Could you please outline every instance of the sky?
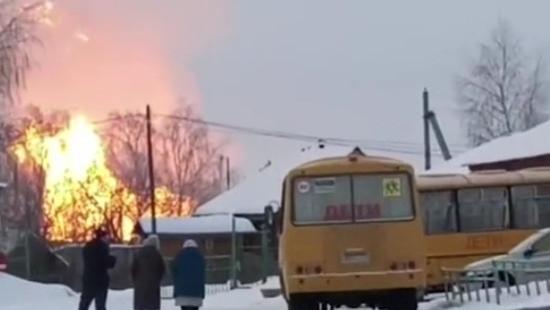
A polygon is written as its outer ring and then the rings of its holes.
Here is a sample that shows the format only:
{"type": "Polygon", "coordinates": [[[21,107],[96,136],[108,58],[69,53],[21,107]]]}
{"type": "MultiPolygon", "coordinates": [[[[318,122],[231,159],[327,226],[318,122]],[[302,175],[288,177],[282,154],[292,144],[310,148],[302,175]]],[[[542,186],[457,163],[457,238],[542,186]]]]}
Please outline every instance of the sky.
{"type": "MultiPolygon", "coordinates": [[[[237,125],[329,137],[365,140],[375,149],[365,149],[366,153],[379,153],[380,148],[405,150],[406,154],[395,152],[388,155],[405,158],[420,167],[422,163],[422,91],[425,86],[430,92],[432,108],[436,113],[452,152],[464,151],[466,145],[454,88],[457,75],[465,74],[476,55],[478,44],[486,40],[500,18],[508,21],[527,49],[544,56],[550,51],[550,40],[547,36],[549,1],[472,0],[454,1],[420,0],[416,1],[312,0],[256,1],[252,0],[214,1],[210,0],[182,1],[125,0],[113,1],[60,0],[56,2],[56,25],[44,30],[44,47],[37,51],[39,66],[31,73],[26,100],[39,105],[76,110],[98,119],[113,109],[142,109],[148,102],[156,112],[173,110],[182,100],[195,106],[205,119],[237,125]]],[[[231,145],[226,151],[245,173],[259,168],[267,161],[290,155],[309,144],[250,136],[222,133],[231,145]]]]}

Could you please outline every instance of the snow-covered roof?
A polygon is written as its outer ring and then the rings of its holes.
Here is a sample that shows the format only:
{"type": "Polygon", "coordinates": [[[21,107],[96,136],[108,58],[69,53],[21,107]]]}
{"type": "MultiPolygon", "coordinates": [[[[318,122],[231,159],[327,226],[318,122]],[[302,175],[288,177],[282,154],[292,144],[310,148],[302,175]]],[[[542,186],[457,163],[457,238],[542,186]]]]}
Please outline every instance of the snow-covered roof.
{"type": "Polygon", "coordinates": [[[470,171],[467,165],[463,165],[460,159],[460,155],[448,161],[436,166],[432,169],[427,171],[423,171],[418,174],[424,175],[428,175],[451,174],[466,174],[470,172],[470,171]]]}
{"type": "Polygon", "coordinates": [[[282,183],[286,174],[293,168],[298,165],[305,162],[323,157],[332,156],[343,156],[351,152],[352,148],[346,147],[340,147],[326,146],[323,148],[313,147],[309,149],[305,149],[288,158],[279,158],[271,162],[268,167],[243,181],[235,187],[204,204],[198,209],[197,214],[211,214],[226,213],[249,214],[260,214],[264,212],[264,208],[269,205],[273,206],[274,210],[278,210],[281,193],[282,183]]]}
{"type": "MultiPolygon", "coordinates": [[[[157,218],[156,222],[158,234],[209,234],[232,233],[232,219],[231,215],[225,214],[218,214],[214,215],[197,216],[181,218],[157,218]]],[[[236,231],[239,233],[248,233],[257,232],[250,220],[249,219],[236,217],[236,231]]],[[[141,227],[146,234],[151,232],[151,218],[141,218],[140,223],[141,227]]]]}
{"type": "MultiPolygon", "coordinates": [[[[197,214],[216,214],[225,213],[248,214],[263,214],[265,206],[272,205],[275,211],[278,210],[281,193],[282,183],[286,174],[292,169],[301,164],[321,158],[348,155],[353,149],[352,147],[330,146],[326,146],[323,148],[314,147],[303,150],[288,158],[279,158],[271,163],[271,165],[262,171],[246,179],[230,190],[225,192],[204,204],[198,209],[197,214]]],[[[418,158],[401,154],[378,152],[372,152],[368,150],[363,150],[367,155],[384,156],[400,159],[413,165],[419,163],[418,158]]]]}
{"type": "Polygon", "coordinates": [[[550,154],[550,143],[545,143],[550,135],[550,120],[527,131],[513,134],[508,136],[497,138],[478,147],[470,150],[436,167],[427,173],[429,174],[438,173],[462,173],[470,171],[467,166],[478,164],[484,164],[538,156],[546,154],[550,154]]]}

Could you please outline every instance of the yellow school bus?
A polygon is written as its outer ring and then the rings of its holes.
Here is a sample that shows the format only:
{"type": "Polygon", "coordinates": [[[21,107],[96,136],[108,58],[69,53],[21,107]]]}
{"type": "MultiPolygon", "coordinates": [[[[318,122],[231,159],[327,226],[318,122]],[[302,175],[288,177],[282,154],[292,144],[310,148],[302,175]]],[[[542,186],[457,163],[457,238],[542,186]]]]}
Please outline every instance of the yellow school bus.
{"type": "Polygon", "coordinates": [[[550,226],[550,168],[536,168],[511,172],[495,171],[450,175],[422,175],[417,177],[419,196],[425,227],[427,252],[427,286],[430,291],[441,290],[444,280],[441,273],[441,267],[454,268],[461,268],[474,261],[488,257],[507,253],[511,248],[538,229],[550,226]]]}
{"type": "Polygon", "coordinates": [[[282,203],[279,214],[279,264],[282,290],[290,310],[320,309],[318,307],[339,306],[357,307],[362,304],[402,310],[417,309],[417,290],[423,288],[425,281],[425,255],[423,225],[418,206],[414,172],[410,165],[393,159],[366,156],[357,149],[348,156],[322,159],[304,164],[290,171],[284,181],[282,203]]]}

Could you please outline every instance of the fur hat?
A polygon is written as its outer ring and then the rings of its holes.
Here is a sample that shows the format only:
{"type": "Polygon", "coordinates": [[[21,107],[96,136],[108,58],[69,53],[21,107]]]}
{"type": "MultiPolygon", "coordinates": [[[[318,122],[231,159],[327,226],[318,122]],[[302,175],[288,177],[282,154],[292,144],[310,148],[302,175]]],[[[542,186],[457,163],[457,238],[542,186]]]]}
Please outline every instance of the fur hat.
{"type": "Polygon", "coordinates": [[[158,236],[156,235],[149,235],[143,242],[143,246],[154,246],[158,251],[160,248],[160,241],[158,236]]]}
{"type": "Polygon", "coordinates": [[[197,248],[198,246],[197,242],[191,239],[189,239],[185,241],[182,246],[184,248],[197,248]]]}

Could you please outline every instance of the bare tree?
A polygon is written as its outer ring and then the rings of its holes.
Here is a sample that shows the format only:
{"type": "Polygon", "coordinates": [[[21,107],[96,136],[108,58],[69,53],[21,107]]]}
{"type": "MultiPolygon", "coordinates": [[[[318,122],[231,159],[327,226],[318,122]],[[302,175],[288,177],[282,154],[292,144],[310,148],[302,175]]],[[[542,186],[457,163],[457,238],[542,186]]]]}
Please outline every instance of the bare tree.
{"type": "Polygon", "coordinates": [[[467,76],[459,78],[457,87],[460,106],[463,114],[469,141],[472,145],[476,146],[498,137],[530,129],[548,118],[545,110],[547,102],[545,96],[543,63],[541,58],[532,59],[524,53],[520,40],[514,34],[507,23],[500,20],[498,26],[494,29],[488,42],[480,45],[480,51],[479,58],[472,68],[467,76]]]}
{"type": "MultiPolygon", "coordinates": [[[[191,106],[186,106],[174,113],[175,118],[166,118],[154,123],[153,142],[155,164],[157,192],[157,213],[166,216],[179,216],[192,214],[196,206],[220,192],[218,164],[220,145],[214,143],[209,134],[208,127],[204,123],[189,120],[199,120],[191,106]]],[[[116,120],[109,124],[102,134],[107,144],[108,162],[110,167],[117,177],[138,196],[138,218],[149,213],[149,182],[147,162],[146,135],[146,129],[143,115],[137,113],[115,114],[110,118],[116,120]]]]}
{"type": "Polygon", "coordinates": [[[51,9],[51,3],[47,1],[36,1],[29,4],[23,5],[17,0],[0,0],[0,96],[1,104],[11,103],[15,101],[20,87],[24,86],[26,73],[31,67],[31,62],[30,53],[32,46],[41,43],[35,33],[35,27],[47,18],[48,11],[51,9]]]}
{"type": "Polygon", "coordinates": [[[204,123],[189,121],[198,119],[193,109],[188,106],[177,111],[172,119],[167,119],[162,130],[159,134],[157,146],[159,157],[162,161],[160,168],[159,181],[175,193],[179,202],[180,213],[186,197],[191,197],[200,204],[219,192],[220,188],[219,169],[220,146],[214,143],[209,135],[208,128],[204,123]]]}
{"type": "Polygon", "coordinates": [[[9,183],[5,194],[7,198],[2,217],[13,227],[39,233],[43,227],[43,202],[45,187],[45,172],[40,163],[30,158],[30,154],[40,157],[44,162],[47,155],[34,146],[32,141],[26,140],[27,130],[33,129],[43,133],[50,133],[55,132],[68,123],[69,116],[63,112],[55,112],[45,115],[36,107],[30,106],[25,109],[25,116],[16,122],[4,123],[0,126],[2,135],[10,150],[5,153],[3,165],[5,165],[2,178],[9,183]]]}
{"type": "Polygon", "coordinates": [[[142,114],[136,113],[127,113],[123,115],[119,113],[111,113],[111,121],[102,133],[106,146],[107,157],[109,166],[117,177],[119,179],[137,195],[137,208],[138,212],[137,217],[141,217],[147,210],[149,196],[148,187],[149,182],[147,165],[146,132],[145,120],[142,114]]]}
{"type": "MultiPolygon", "coordinates": [[[[38,24],[47,20],[48,15],[52,3],[45,1],[35,1],[22,6],[20,0],[0,0],[0,110],[4,109],[12,103],[17,102],[19,89],[25,85],[25,77],[32,64],[30,54],[32,46],[41,42],[35,34],[35,29],[38,24]]],[[[5,223],[13,224],[37,232],[40,222],[35,220],[39,217],[35,211],[39,211],[39,208],[32,208],[36,204],[29,200],[19,201],[20,195],[15,193],[11,198],[3,193],[3,205],[9,205],[9,207],[0,209],[0,225],[5,233],[5,223]],[[21,208],[14,207],[24,205],[26,212],[19,212],[21,208]],[[21,222],[21,218],[25,218],[25,227],[21,222]]],[[[1,122],[0,138],[0,180],[9,181],[14,177],[13,168],[16,162],[6,150],[6,146],[10,143],[7,124],[1,122]]],[[[11,113],[0,113],[0,121],[9,120],[11,113]]],[[[40,197],[26,191],[27,187],[22,192],[25,197],[40,197]]],[[[17,175],[14,181],[18,182],[17,175]]]]}

